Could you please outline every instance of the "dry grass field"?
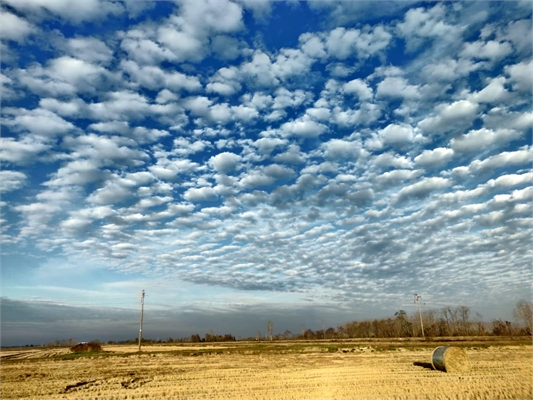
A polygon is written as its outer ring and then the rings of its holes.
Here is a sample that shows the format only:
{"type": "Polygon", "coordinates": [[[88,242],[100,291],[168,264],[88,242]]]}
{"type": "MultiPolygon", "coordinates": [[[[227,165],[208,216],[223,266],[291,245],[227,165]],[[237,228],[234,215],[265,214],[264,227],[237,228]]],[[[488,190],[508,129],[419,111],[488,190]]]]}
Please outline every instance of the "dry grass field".
{"type": "Polygon", "coordinates": [[[135,346],[104,346],[104,352],[92,354],[71,354],[68,349],[34,350],[13,350],[1,352],[1,399],[286,399],[532,399],[533,350],[530,341],[523,339],[496,342],[464,341],[453,343],[413,341],[393,342],[377,341],[323,342],[296,343],[292,342],[256,343],[185,344],[144,346],[142,353],[137,353],[135,346]],[[430,362],[432,350],[437,346],[451,344],[463,347],[472,363],[470,371],[463,373],[446,373],[432,369],[430,362]]]}

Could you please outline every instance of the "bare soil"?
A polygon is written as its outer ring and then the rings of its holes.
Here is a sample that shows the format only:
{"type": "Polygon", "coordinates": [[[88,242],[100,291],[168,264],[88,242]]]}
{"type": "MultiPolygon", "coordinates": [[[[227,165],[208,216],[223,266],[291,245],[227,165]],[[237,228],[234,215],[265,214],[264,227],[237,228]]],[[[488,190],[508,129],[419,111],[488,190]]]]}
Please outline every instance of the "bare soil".
{"type": "Polygon", "coordinates": [[[104,346],[104,352],[81,354],[62,349],[4,351],[0,352],[2,381],[0,394],[2,399],[243,399],[490,399],[532,399],[533,349],[530,342],[521,340],[508,343],[487,343],[480,345],[480,341],[461,342],[472,366],[468,372],[449,373],[433,370],[431,363],[431,352],[439,343],[390,341],[372,342],[296,342],[198,344],[145,346],[140,354],[135,346],[104,346]]]}

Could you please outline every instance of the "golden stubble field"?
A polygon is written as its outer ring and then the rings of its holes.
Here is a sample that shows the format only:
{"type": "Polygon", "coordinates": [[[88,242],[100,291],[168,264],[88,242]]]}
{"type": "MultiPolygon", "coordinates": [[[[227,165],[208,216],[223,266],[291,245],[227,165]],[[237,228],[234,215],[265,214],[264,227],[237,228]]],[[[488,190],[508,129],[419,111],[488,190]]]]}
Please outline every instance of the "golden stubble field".
{"type": "Polygon", "coordinates": [[[454,343],[341,342],[329,343],[230,343],[144,346],[141,354],[135,346],[104,346],[105,353],[90,355],[70,354],[68,349],[1,351],[1,399],[249,399],[532,399],[533,350],[530,342],[523,340],[503,343],[461,343],[471,362],[470,372],[452,374],[433,370],[430,363],[432,350],[439,345],[449,345],[454,343]]]}

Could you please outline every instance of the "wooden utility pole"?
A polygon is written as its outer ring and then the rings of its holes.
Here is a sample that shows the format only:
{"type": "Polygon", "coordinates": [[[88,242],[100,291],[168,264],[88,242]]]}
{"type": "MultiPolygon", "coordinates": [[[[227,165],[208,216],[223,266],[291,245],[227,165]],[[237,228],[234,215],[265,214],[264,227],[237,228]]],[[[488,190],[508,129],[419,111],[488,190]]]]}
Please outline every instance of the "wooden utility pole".
{"type": "Polygon", "coordinates": [[[425,338],[425,335],[423,326],[423,322],[421,313],[420,302],[421,296],[414,294],[414,302],[417,303],[418,307],[419,314],[421,327],[423,338],[425,338]]]}
{"type": "Polygon", "coordinates": [[[141,303],[141,310],[140,325],[138,350],[141,351],[142,332],[143,320],[144,302],[145,292],[146,291],[142,290],[141,303]]]}

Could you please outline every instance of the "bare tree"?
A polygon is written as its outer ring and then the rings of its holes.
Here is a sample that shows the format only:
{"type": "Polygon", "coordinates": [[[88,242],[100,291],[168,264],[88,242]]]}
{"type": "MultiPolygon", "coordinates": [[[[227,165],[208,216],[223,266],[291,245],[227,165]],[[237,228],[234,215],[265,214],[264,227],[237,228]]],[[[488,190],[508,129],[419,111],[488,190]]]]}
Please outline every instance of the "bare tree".
{"type": "Polygon", "coordinates": [[[525,333],[531,334],[533,330],[533,303],[522,299],[517,302],[514,312],[514,316],[517,322],[525,329],[525,333]]]}
{"type": "Polygon", "coordinates": [[[269,320],[267,323],[267,327],[268,331],[269,339],[271,342],[273,339],[273,322],[269,320]]]}

